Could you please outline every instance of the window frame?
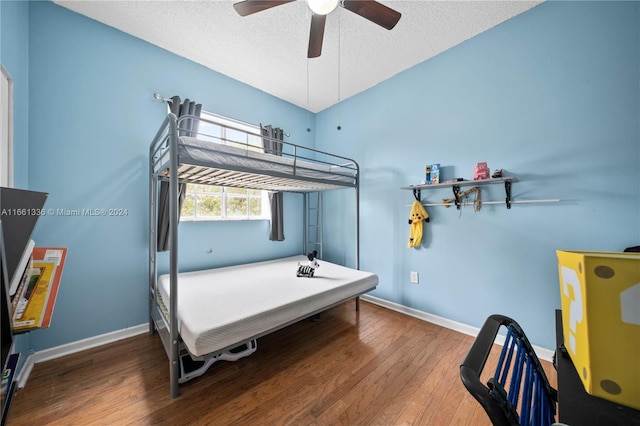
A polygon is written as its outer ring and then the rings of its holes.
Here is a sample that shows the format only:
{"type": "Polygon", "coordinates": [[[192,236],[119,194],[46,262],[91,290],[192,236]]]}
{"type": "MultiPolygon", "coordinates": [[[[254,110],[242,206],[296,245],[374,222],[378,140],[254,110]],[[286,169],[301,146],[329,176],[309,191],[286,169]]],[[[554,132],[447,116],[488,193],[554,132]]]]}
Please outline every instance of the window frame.
{"type": "Polygon", "coordinates": [[[6,69],[0,63],[0,158],[2,159],[0,165],[0,186],[9,187],[13,187],[14,183],[14,163],[13,159],[14,153],[13,148],[13,80],[6,69]]]}
{"type": "MultiPolygon", "coordinates": [[[[239,221],[270,220],[268,191],[262,190],[255,190],[215,185],[187,184],[187,190],[185,194],[185,201],[180,213],[180,221],[191,222],[211,221],[212,222],[239,221]],[[220,197],[220,208],[223,215],[202,215],[198,216],[198,197],[204,195],[220,197]],[[232,215],[228,214],[229,200],[236,198],[246,200],[247,211],[245,215],[232,215]],[[251,200],[260,199],[261,215],[251,215],[251,200]],[[187,197],[193,197],[193,215],[185,215],[184,211],[187,197]],[[220,192],[202,190],[207,187],[212,188],[219,188],[220,192]],[[234,194],[235,191],[247,191],[245,195],[234,194]],[[252,194],[257,191],[260,195],[252,194]]],[[[204,121],[200,123],[200,130],[203,134],[202,139],[211,139],[213,143],[221,143],[228,145],[226,125],[235,128],[230,130],[238,129],[251,133],[259,133],[260,127],[242,122],[207,111],[202,110],[200,117],[211,122],[211,124],[204,121]],[[201,127],[216,124],[220,126],[220,133],[219,138],[210,134],[201,127]]],[[[259,150],[263,150],[261,144],[251,143],[249,136],[242,142],[255,147],[259,150]]]]}

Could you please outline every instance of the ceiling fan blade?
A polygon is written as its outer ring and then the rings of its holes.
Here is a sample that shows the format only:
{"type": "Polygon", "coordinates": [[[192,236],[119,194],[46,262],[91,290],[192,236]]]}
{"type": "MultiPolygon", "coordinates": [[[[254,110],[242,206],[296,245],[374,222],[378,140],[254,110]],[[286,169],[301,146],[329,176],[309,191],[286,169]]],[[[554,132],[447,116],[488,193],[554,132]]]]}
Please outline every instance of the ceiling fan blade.
{"type": "Polygon", "coordinates": [[[308,58],[315,58],[321,55],[324,32],[326,20],[326,15],[320,15],[314,13],[312,16],[310,34],[308,52],[308,58]]]}
{"type": "Polygon", "coordinates": [[[233,6],[237,13],[241,16],[246,16],[265,10],[284,4],[291,2],[296,0],[245,0],[234,4],[233,6]]]}
{"type": "Polygon", "coordinates": [[[401,17],[400,13],[374,0],[344,0],[341,6],[389,30],[391,30],[397,23],[401,17]]]}

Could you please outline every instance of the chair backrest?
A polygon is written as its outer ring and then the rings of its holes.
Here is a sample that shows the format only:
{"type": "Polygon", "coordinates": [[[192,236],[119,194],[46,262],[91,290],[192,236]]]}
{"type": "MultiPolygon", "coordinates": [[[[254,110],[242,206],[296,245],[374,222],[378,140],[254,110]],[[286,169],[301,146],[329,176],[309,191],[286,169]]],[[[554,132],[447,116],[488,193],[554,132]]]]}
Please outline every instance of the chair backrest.
{"type": "Polygon", "coordinates": [[[555,422],[557,391],[550,385],[538,358],[522,329],[514,320],[502,315],[491,315],[485,322],[463,362],[460,368],[460,376],[466,388],[485,410],[494,426],[511,425],[536,426],[548,426],[555,422]],[[506,330],[506,338],[498,359],[495,371],[485,384],[481,380],[481,376],[486,377],[488,373],[482,373],[498,333],[501,329],[506,330]]]}

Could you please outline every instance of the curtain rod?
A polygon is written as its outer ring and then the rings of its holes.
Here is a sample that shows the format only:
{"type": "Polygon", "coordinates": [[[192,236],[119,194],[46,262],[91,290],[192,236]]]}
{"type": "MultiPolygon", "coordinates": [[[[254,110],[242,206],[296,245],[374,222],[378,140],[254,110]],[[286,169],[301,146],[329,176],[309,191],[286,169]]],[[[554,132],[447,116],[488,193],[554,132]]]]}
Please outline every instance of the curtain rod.
{"type": "MultiPolygon", "coordinates": [[[[234,122],[235,122],[242,125],[253,127],[257,127],[255,124],[246,122],[232,118],[228,117],[220,117],[234,122]]],[[[157,92],[156,92],[152,95],[155,99],[160,101],[169,103],[173,100],[169,98],[166,98],[162,95],[157,92]]],[[[285,136],[290,137],[290,134],[287,132],[283,132],[285,136]]],[[[215,113],[211,113],[209,114],[213,114],[215,113]]]]}
{"type": "Polygon", "coordinates": [[[159,100],[165,102],[171,102],[171,99],[166,98],[157,92],[153,94],[153,97],[157,100],[159,100]]]}

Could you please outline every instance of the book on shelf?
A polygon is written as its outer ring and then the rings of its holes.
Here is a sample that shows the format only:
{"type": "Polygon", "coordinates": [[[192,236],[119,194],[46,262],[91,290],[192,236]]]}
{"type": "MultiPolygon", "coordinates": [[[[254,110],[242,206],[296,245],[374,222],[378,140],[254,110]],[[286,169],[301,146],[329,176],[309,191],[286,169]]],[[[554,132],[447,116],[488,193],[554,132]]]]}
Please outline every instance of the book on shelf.
{"type": "Polygon", "coordinates": [[[12,300],[12,315],[14,332],[22,332],[40,328],[45,328],[49,327],[58,292],[63,269],[66,260],[67,248],[53,248],[35,247],[32,252],[31,259],[25,270],[18,288],[12,300]]]}
{"type": "Polygon", "coordinates": [[[2,378],[0,386],[0,407],[2,414],[2,424],[4,425],[8,416],[9,410],[14,392],[16,388],[16,372],[20,355],[19,353],[11,353],[8,358],[4,369],[2,373],[2,378]]]}
{"type": "Polygon", "coordinates": [[[4,403],[6,396],[10,391],[12,382],[13,382],[18,363],[19,357],[19,353],[14,353],[9,356],[3,372],[2,377],[0,389],[0,398],[4,403]]]}

